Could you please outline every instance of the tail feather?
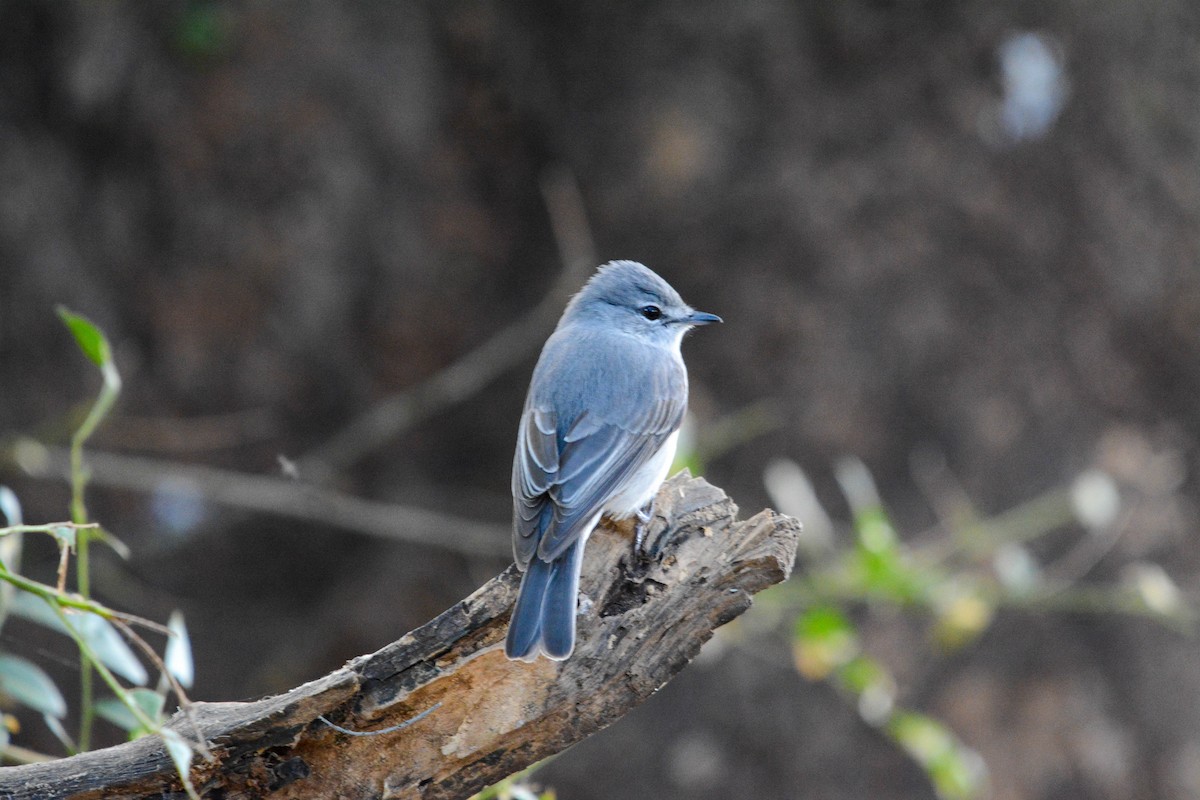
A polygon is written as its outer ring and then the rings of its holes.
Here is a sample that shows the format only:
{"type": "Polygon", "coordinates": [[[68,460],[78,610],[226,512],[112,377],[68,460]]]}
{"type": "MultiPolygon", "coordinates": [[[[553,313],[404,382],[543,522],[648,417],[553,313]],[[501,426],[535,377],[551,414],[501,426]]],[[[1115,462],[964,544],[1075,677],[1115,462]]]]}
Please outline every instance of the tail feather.
{"type": "Polygon", "coordinates": [[[510,659],[532,661],[542,652],[552,659],[563,660],[571,654],[574,646],[576,610],[583,541],[578,541],[551,562],[544,561],[535,556],[523,576],[517,601],[511,616],[505,647],[506,654],[510,659]]]}
{"type": "Polygon", "coordinates": [[[542,639],[542,649],[550,659],[561,660],[568,658],[574,648],[576,633],[576,613],[582,556],[584,549],[582,541],[578,541],[557,560],[543,608],[542,639]]]}
{"type": "Polygon", "coordinates": [[[505,651],[509,659],[531,661],[536,658],[542,634],[542,621],[546,590],[549,585],[553,569],[552,563],[543,561],[535,556],[531,561],[522,578],[518,596],[511,617],[506,638],[505,651]]]}

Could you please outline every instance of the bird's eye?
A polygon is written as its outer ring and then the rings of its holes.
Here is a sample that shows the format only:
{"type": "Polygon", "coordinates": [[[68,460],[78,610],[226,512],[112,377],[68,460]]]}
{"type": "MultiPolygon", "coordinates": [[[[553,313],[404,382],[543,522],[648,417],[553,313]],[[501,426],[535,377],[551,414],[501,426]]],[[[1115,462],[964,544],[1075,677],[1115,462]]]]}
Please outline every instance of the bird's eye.
{"type": "Polygon", "coordinates": [[[660,308],[654,305],[649,305],[640,309],[640,313],[647,319],[653,321],[658,319],[662,316],[662,312],[660,308]]]}

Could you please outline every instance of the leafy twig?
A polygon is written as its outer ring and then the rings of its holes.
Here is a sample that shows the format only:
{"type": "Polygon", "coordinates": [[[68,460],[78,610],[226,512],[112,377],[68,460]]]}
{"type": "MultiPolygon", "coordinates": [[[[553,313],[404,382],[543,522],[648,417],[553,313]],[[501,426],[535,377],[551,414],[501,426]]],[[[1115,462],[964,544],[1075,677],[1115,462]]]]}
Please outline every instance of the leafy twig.
{"type": "MultiPolygon", "coordinates": [[[[83,658],[93,666],[102,679],[143,728],[159,735],[169,750],[171,742],[168,735],[178,736],[172,732],[164,730],[160,723],[150,718],[103,663],[96,652],[71,623],[67,613],[56,604],[50,603],[51,607],[76,643],[83,658]]],[[[191,800],[200,800],[185,771],[180,769],[179,774],[185,790],[191,800]]],[[[193,751],[200,750],[207,753],[207,748],[204,741],[186,743],[193,751]]]]}
{"type": "Polygon", "coordinates": [[[175,695],[194,736],[198,751],[208,760],[214,758],[192,713],[192,702],[173,673],[151,646],[126,623],[120,620],[114,620],[113,624],[129,641],[139,648],[171,686],[172,691],[175,695]]]}
{"type": "MultiPolygon", "coordinates": [[[[121,389],[121,379],[114,363],[110,344],[100,329],[85,317],[60,306],[57,310],[59,316],[71,331],[84,355],[100,369],[103,379],[100,392],[84,420],[72,436],[70,449],[71,465],[70,475],[72,491],[71,512],[72,520],[79,526],[89,522],[84,497],[88,476],[83,460],[82,447],[114,405],[121,389]]],[[[81,664],[81,712],[79,745],[83,750],[88,748],[94,719],[92,673],[90,665],[85,660],[81,664]]],[[[76,544],[76,571],[78,592],[85,597],[90,596],[89,534],[87,529],[80,529],[76,544]]]]}
{"type": "Polygon", "coordinates": [[[164,625],[142,617],[124,612],[117,611],[81,595],[61,590],[12,572],[4,565],[0,563],[0,580],[9,583],[17,588],[38,596],[57,607],[74,609],[94,614],[110,622],[120,622],[140,626],[170,636],[170,630],[164,625]]]}
{"type": "Polygon", "coordinates": [[[31,525],[27,524],[0,527],[0,536],[18,533],[46,533],[57,536],[57,531],[64,528],[73,530],[94,529],[100,529],[100,524],[95,522],[79,524],[72,522],[59,522],[53,523],[31,525]]]}

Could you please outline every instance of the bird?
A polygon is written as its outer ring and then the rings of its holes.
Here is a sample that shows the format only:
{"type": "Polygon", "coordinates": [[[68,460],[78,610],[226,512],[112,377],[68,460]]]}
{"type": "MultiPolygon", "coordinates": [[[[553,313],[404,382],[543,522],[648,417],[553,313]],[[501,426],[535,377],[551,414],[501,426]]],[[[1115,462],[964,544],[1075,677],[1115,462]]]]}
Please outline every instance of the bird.
{"type": "Polygon", "coordinates": [[[511,660],[533,662],[542,654],[554,661],[567,660],[575,647],[578,586],[586,541],[604,514],[615,520],[638,516],[638,532],[651,515],[653,501],[673,461],[688,399],[688,379],[680,348],[684,336],[695,327],[723,321],[717,315],[692,309],[664,279],[637,261],[619,260],[602,264],[569,303],[536,363],[519,424],[512,473],[514,560],[523,574],[507,632],[504,652],[511,660]]]}

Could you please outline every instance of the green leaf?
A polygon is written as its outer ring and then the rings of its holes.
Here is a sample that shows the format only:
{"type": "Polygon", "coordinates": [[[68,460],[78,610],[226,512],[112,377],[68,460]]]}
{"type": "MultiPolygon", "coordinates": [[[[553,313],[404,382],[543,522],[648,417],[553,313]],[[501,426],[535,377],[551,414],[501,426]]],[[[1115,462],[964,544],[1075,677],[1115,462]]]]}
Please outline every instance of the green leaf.
{"type": "Polygon", "coordinates": [[[888,725],[888,732],[918,763],[925,765],[932,761],[954,745],[953,738],[945,726],[924,714],[908,711],[902,711],[894,714],[888,725]]]}
{"type": "Polygon", "coordinates": [[[807,610],[798,619],[796,625],[796,636],[803,641],[815,641],[848,634],[854,634],[855,630],[852,624],[839,608],[829,605],[821,605],[807,610]]]}
{"type": "Polygon", "coordinates": [[[136,704],[145,715],[156,722],[162,719],[165,702],[165,696],[148,688],[135,688],[129,692],[136,704]]]}
{"type": "MultiPolygon", "coordinates": [[[[95,702],[94,709],[98,715],[126,731],[137,734],[143,734],[148,732],[132,710],[118,697],[108,697],[95,702]]],[[[156,723],[161,721],[165,699],[163,695],[145,688],[136,688],[129,692],[131,699],[144,714],[156,723]]]]}
{"type": "Polygon", "coordinates": [[[897,546],[876,550],[871,549],[857,542],[848,559],[850,574],[859,592],[868,597],[881,599],[903,605],[925,602],[927,593],[942,579],[941,571],[932,567],[922,567],[913,563],[906,550],[897,546]]]}
{"type": "Polygon", "coordinates": [[[857,706],[860,716],[871,725],[878,726],[885,724],[890,718],[893,712],[897,688],[895,680],[882,664],[868,656],[859,655],[840,667],[835,674],[842,688],[857,696],[857,706]]]}
{"type": "Polygon", "coordinates": [[[888,734],[920,764],[933,783],[938,795],[946,800],[969,800],[980,795],[986,781],[986,768],[977,753],[961,744],[951,731],[941,723],[923,714],[908,711],[894,713],[887,726],[888,734]]]}
{"type": "Polygon", "coordinates": [[[167,669],[184,688],[192,688],[194,677],[194,665],[190,641],[182,612],[176,610],[169,616],[168,627],[171,633],[166,645],[164,656],[164,663],[167,669]]]}
{"type": "Polygon", "coordinates": [[[77,540],[77,529],[69,526],[56,526],[53,531],[53,535],[60,545],[60,552],[63,545],[74,552],[77,540]]]}
{"type": "Polygon", "coordinates": [[[140,728],[141,724],[131,710],[116,697],[107,697],[96,701],[93,705],[94,710],[97,715],[125,731],[132,732],[140,728]]]}
{"type": "Polygon", "coordinates": [[[104,664],[130,682],[140,686],[146,684],[149,679],[146,669],[111,623],[101,617],[85,612],[78,612],[68,617],[76,631],[87,641],[104,664]]]}
{"type": "Polygon", "coordinates": [[[112,363],[111,348],[107,339],[100,329],[87,318],[71,311],[60,305],[57,309],[58,315],[68,327],[84,355],[100,368],[112,363]]]}
{"type": "Polygon", "coordinates": [[[856,511],[854,518],[854,527],[859,541],[864,548],[872,552],[879,553],[893,551],[897,545],[897,536],[888,516],[881,506],[873,505],[856,511]]]}
{"type": "MultiPolygon", "coordinates": [[[[11,571],[19,571],[24,537],[20,534],[6,535],[0,538],[0,564],[11,571]]],[[[18,497],[8,486],[0,485],[0,514],[4,515],[7,526],[18,526],[23,524],[22,511],[18,497]]],[[[13,585],[6,583],[0,587],[0,626],[6,620],[9,607],[16,590],[13,585]]]]}
{"type": "Polygon", "coordinates": [[[930,777],[940,797],[950,800],[970,800],[981,795],[986,779],[986,771],[981,758],[974,751],[959,746],[943,753],[926,766],[927,773],[930,777]]]}
{"type": "Polygon", "coordinates": [[[65,700],[55,684],[41,668],[26,659],[10,654],[0,654],[0,692],[19,703],[44,714],[59,718],[64,717],[67,711],[65,700]]]}
{"type": "MultiPolygon", "coordinates": [[[[105,665],[132,683],[139,685],[145,685],[149,678],[145,668],[125,641],[111,624],[102,617],[87,612],[69,611],[69,618],[76,631],[85,639],[105,665]]],[[[68,631],[45,599],[26,592],[18,592],[13,598],[11,613],[60,633],[69,635],[68,631]]]]}
{"type": "Polygon", "coordinates": [[[171,729],[163,729],[159,733],[189,796],[196,799],[198,796],[190,780],[190,768],[194,753],[192,747],[185,741],[181,735],[171,729]]]}
{"type": "Polygon", "coordinates": [[[979,586],[967,578],[944,581],[932,594],[937,615],[933,631],[935,639],[941,646],[949,650],[961,648],[978,638],[991,622],[995,612],[994,606],[979,586]]]}
{"type": "Polygon", "coordinates": [[[97,529],[90,529],[90,536],[94,537],[106,545],[112,550],[123,560],[130,560],[132,552],[128,546],[116,536],[109,531],[103,528],[97,529]]]}
{"type": "Polygon", "coordinates": [[[867,596],[901,604],[921,602],[927,588],[939,578],[936,570],[924,570],[914,564],[907,548],[903,546],[884,508],[876,503],[856,507],[854,521],[856,536],[855,545],[848,557],[849,576],[858,592],[867,596]]]}
{"type": "Polygon", "coordinates": [[[796,622],[793,656],[796,667],[805,677],[814,680],[824,679],[836,669],[851,660],[860,651],[857,632],[853,625],[838,608],[831,606],[818,606],[807,610],[796,622]]]}
{"type": "Polygon", "coordinates": [[[20,591],[13,598],[10,611],[14,615],[64,634],[68,633],[54,612],[42,597],[28,592],[20,591]]]}
{"type": "Polygon", "coordinates": [[[8,486],[0,485],[0,514],[4,515],[7,526],[17,526],[23,524],[23,520],[21,506],[18,497],[8,486]]]}
{"type": "Polygon", "coordinates": [[[873,686],[891,682],[890,674],[875,660],[866,656],[858,656],[847,663],[840,669],[838,675],[844,685],[855,694],[860,694],[873,686]]]}
{"type": "Polygon", "coordinates": [[[67,752],[73,754],[78,752],[78,748],[76,744],[67,732],[62,723],[58,718],[47,714],[43,714],[43,719],[47,727],[58,740],[63,745],[67,752]]]}

